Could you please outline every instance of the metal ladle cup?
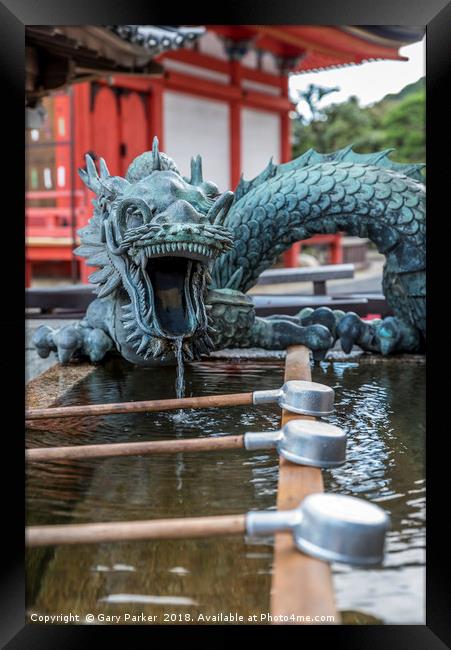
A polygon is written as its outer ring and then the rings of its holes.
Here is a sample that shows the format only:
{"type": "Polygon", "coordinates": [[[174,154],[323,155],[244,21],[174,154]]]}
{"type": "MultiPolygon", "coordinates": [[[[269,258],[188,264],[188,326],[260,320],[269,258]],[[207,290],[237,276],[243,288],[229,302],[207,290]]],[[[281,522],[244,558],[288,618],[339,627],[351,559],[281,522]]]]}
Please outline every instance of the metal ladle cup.
{"type": "Polygon", "coordinates": [[[276,448],[277,452],[289,461],[297,464],[323,468],[329,468],[341,465],[346,462],[346,433],[338,427],[324,422],[304,420],[291,420],[280,430],[273,432],[253,432],[244,434],[244,447],[248,450],[268,449],[276,448]]]}
{"type": "Polygon", "coordinates": [[[284,511],[252,511],[246,514],[246,533],[251,536],[263,536],[285,530],[291,530],[297,548],[306,554],[328,562],[337,562],[360,566],[368,566],[378,564],[383,560],[384,552],[385,535],[389,525],[389,517],[386,512],[376,505],[355,497],[332,494],[316,493],[307,496],[296,509],[284,511]]]}
{"type": "Polygon", "coordinates": [[[291,380],[284,383],[280,389],[260,391],[253,392],[253,403],[257,405],[267,403],[278,403],[280,407],[294,413],[319,417],[330,415],[333,411],[334,405],[334,390],[328,386],[314,382],[299,380],[291,380]]]}

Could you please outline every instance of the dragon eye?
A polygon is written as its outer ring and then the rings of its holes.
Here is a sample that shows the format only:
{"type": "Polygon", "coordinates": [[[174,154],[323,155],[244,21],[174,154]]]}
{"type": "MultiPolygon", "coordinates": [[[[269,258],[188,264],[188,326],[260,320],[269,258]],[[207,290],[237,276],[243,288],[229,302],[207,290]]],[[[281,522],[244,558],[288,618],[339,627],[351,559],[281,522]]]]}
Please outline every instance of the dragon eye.
{"type": "Polygon", "coordinates": [[[152,211],[150,207],[146,202],[139,198],[128,198],[121,201],[117,208],[117,222],[122,232],[129,229],[138,227],[151,221],[152,215],[152,211]]]}
{"type": "Polygon", "coordinates": [[[140,226],[145,223],[144,217],[142,213],[139,209],[134,209],[131,207],[127,209],[126,217],[126,221],[127,229],[135,228],[140,226]]]}

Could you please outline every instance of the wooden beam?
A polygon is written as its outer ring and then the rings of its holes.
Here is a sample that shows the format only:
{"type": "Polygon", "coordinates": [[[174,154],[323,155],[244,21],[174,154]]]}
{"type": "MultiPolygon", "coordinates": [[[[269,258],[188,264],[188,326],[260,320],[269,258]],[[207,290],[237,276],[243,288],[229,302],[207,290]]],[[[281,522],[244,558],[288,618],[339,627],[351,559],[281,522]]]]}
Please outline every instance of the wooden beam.
{"type": "MultiPolygon", "coordinates": [[[[288,110],[280,114],[280,160],[282,164],[288,162],[292,159],[291,140],[291,121],[288,110]]],[[[299,266],[299,257],[301,249],[301,245],[299,242],[295,242],[283,255],[284,265],[289,268],[295,268],[299,266]]],[[[282,79],[283,84],[282,88],[284,97],[288,99],[289,95],[288,76],[284,76],[282,79]]]]}
{"type": "MultiPolygon", "coordinates": [[[[221,60],[191,51],[186,50],[184,51],[177,51],[165,54],[165,58],[221,73],[231,75],[232,71],[233,61],[229,63],[221,60]]],[[[153,76],[125,74],[95,78],[99,84],[109,86],[113,85],[122,87],[137,91],[148,91],[152,86],[154,81],[162,81],[163,77],[172,74],[184,74],[166,70],[163,75],[153,76]]],[[[283,87],[283,77],[275,74],[256,69],[241,66],[241,74],[242,78],[254,81],[263,84],[278,88],[283,87]]],[[[196,80],[201,78],[186,74],[186,77],[196,80]]]]}
{"type": "Polygon", "coordinates": [[[253,81],[271,86],[283,89],[285,77],[257,69],[249,68],[245,66],[242,66],[242,75],[243,79],[247,79],[253,81]]]}
{"type": "Polygon", "coordinates": [[[168,71],[165,77],[164,87],[168,89],[187,93],[191,95],[198,95],[205,96],[213,100],[226,101],[241,101],[243,105],[259,108],[265,110],[285,112],[293,108],[293,104],[288,98],[240,88],[239,86],[222,84],[176,72],[168,71]]]}
{"type": "Polygon", "coordinates": [[[225,74],[230,74],[230,66],[229,62],[222,60],[218,58],[188,49],[178,50],[164,53],[159,61],[163,63],[167,59],[181,62],[200,67],[201,68],[206,69],[225,74]]]}
{"type": "MultiPolygon", "coordinates": [[[[242,166],[242,138],[241,101],[237,100],[230,101],[229,116],[230,169],[230,187],[235,189],[240,181],[242,166]]],[[[230,61],[230,70],[231,84],[241,92],[241,82],[243,70],[239,61],[230,61]]]]}
{"type": "MultiPolygon", "coordinates": [[[[334,598],[330,567],[327,563],[305,555],[296,549],[291,532],[282,532],[275,535],[274,565],[271,592],[271,614],[275,617],[289,616],[309,618],[310,620],[293,620],[294,624],[310,623],[323,624],[327,622],[339,623],[334,598]],[[327,620],[312,621],[311,617],[334,617],[333,621],[327,620]]],[[[277,505],[277,510],[287,510],[296,507],[308,494],[324,491],[321,470],[316,468],[296,465],[280,457],[277,505]]],[[[285,381],[297,379],[311,381],[309,350],[303,346],[288,347],[285,369],[285,381]]],[[[282,426],[292,419],[315,419],[310,417],[291,414],[283,410],[281,422],[282,426]]],[[[280,623],[291,623],[281,619],[280,623]]]]}
{"type": "MultiPolygon", "coordinates": [[[[194,51],[194,50],[183,49],[165,53],[159,60],[164,64],[165,59],[172,60],[196,66],[202,69],[210,70],[224,74],[233,75],[233,69],[235,61],[228,62],[209,55],[194,51]]],[[[279,88],[281,87],[281,78],[279,75],[238,64],[241,69],[241,74],[242,78],[279,88]]]]}
{"type": "Polygon", "coordinates": [[[321,26],[267,25],[259,25],[257,28],[260,33],[271,37],[280,42],[298,49],[299,52],[310,51],[328,56],[341,56],[373,58],[380,58],[400,60],[404,58],[400,56],[395,48],[389,48],[376,45],[342,32],[334,27],[321,26]]]}
{"type": "MultiPolygon", "coordinates": [[[[151,88],[154,77],[146,76],[142,74],[138,75],[125,75],[121,74],[98,80],[98,83],[105,85],[120,87],[139,92],[147,92],[151,88]]],[[[162,74],[157,77],[162,79],[162,74]]]]}
{"type": "Polygon", "coordinates": [[[269,269],[261,274],[257,282],[257,286],[286,283],[313,282],[325,281],[339,279],[348,279],[354,277],[354,264],[336,264],[314,267],[304,267],[292,269],[269,269]]]}
{"type": "Polygon", "coordinates": [[[407,60],[407,57],[400,55],[398,51],[399,45],[394,45],[378,44],[367,40],[359,36],[348,33],[335,26],[301,25],[287,25],[282,29],[286,34],[300,38],[304,42],[311,42],[310,50],[326,53],[327,50],[332,46],[332,50],[337,55],[348,55],[365,58],[379,58],[399,60],[407,60]]]}
{"type": "Polygon", "coordinates": [[[289,116],[289,110],[293,108],[293,104],[289,99],[288,77],[286,75],[283,79],[283,83],[282,92],[285,102],[289,102],[290,106],[287,110],[283,111],[280,117],[280,159],[281,163],[292,161],[291,138],[291,120],[289,116]]]}
{"type": "Polygon", "coordinates": [[[241,98],[241,93],[239,89],[229,85],[217,83],[207,80],[172,71],[167,71],[165,77],[165,88],[188,93],[192,95],[202,95],[212,99],[228,101],[241,98]]]}
{"type": "Polygon", "coordinates": [[[243,103],[247,105],[265,110],[269,110],[282,112],[284,114],[293,109],[294,105],[287,97],[270,95],[262,92],[247,90],[243,90],[243,103]]]}

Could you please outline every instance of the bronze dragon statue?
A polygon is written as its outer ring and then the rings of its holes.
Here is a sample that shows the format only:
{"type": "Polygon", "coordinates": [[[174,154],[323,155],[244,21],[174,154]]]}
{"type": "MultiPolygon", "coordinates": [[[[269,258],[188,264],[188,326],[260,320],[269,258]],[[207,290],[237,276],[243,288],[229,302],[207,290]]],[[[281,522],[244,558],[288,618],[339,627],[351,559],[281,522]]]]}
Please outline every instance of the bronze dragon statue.
{"type": "Polygon", "coordinates": [[[158,140],[154,139],[152,151],[143,153],[130,164],[125,178],[111,175],[102,158],[98,170],[90,157],[86,156],[86,169],[78,170],[85,184],[95,193],[94,212],[88,224],[79,231],[81,246],[75,251],[96,269],[89,278],[98,293],[81,322],[58,329],[42,326],[34,334],[34,344],[42,358],[54,350],[63,364],[74,357],[86,356],[96,363],[114,349],[130,362],[142,365],[174,362],[177,355],[188,361],[225,347],[258,347],[281,350],[292,344],[304,344],[312,350],[315,359],[321,359],[338,338],[346,352],[356,344],[365,350],[386,353],[422,350],[425,343],[425,191],[420,170],[424,165],[394,163],[386,151],[374,154],[356,154],[351,147],[329,154],[320,154],[312,149],[287,164],[270,164],[252,181],[241,180],[235,191],[220,194],[216,185],[203,179],[201,156],[191,160],[191,178],[183,178],[172,159],[158,150],[158,140]],[[334,233],[339,231],[370,239],[386,257],[383,276],[383,289],[394,316],[364,323],[357,315],[323,308],[302,310],[297,316],[257,317],[248,291],[259,277],[291,244],[319,233],[334,233]]]}

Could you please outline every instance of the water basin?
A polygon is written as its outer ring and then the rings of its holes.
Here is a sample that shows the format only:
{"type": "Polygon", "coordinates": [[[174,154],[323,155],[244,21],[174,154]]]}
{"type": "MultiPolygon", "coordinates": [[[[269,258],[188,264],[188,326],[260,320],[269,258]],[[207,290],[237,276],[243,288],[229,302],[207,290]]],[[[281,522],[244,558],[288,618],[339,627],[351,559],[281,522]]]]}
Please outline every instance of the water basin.
{"type": "MultiPolygon", "coordinates": [[[[425,624],[424,584],[425,506],[424,456],[425,428],[424,364],[381,360],[373,363],[326,361],[313,369],[312,380],[332,386],[336,392],[336,413],[324,419],[348,430],[348,460],[344,466],[324,472],[326,490],[370,499],[389,511],[392,523],[383,567],[363,570],[332,566],[338,608],[349,623],[425,624]]],[[[246,617],[268,613],[273,556],[271,539],[229,537],[211,539],[108,543],[27,550],[27,615],[75,613],[83,624],[87,613],[109,617],[130,615],[120,622],[141,623],[143,614],[149,623],[204,623],[199,617],[231,612],[246,617]]],[[[27,473],[27,523],[31,525],[214,515],[275,508],[279,460],[272,451],[233,451],[100,459],[31,464],[27,473]]],[[[213,436],[279,428],[281,411],[273,405],[150,414],[140,413],[33,423],[26,433],[29,447],[165,439],[180,437],[213,436]]],[[[139,369],[116,358],[95,369],[59,399],[61,405],[123,401],[174,397],[175,368],[139,369]]],[[[192,363],[185,368],[185,395],[220,394],[277,388],[283,383],[283,363],[276,361],[211,361],[192,363]]]]}

